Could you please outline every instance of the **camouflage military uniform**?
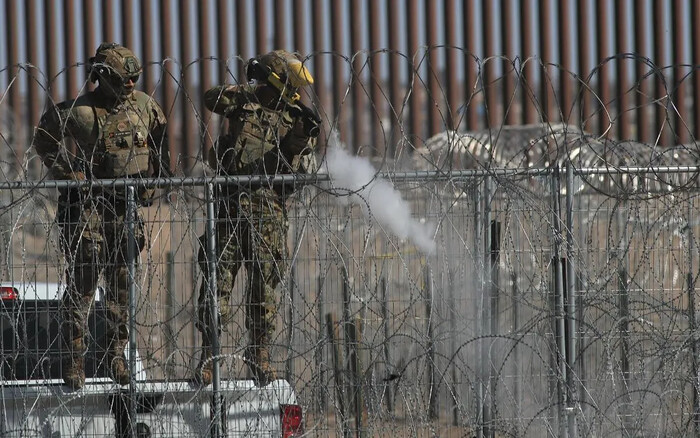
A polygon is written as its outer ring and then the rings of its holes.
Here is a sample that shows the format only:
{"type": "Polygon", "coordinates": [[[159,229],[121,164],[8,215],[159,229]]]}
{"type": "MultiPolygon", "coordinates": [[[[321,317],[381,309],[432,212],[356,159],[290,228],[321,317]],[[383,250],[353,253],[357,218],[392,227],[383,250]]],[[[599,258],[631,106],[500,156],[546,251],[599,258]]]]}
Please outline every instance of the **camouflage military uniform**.
{"type": "MultiPolygon", "coordinates": [[[[245,302],[245,322],[251,338],[246,353],[256,379],[264,384],[275,377],[269,363],[269,345],[274,332],[277,309],[275,290],[288,267],[287,240],[288,224],[286,202],[294,187],[289,185],[273,185],[265,183],[257,187],[220,187],[217,195],[219,200],[216,230],[217,266],[217,284],[220,327],[226,326],[232,315],[230,299],[238,272],[242,265],[248,273],[245,302]]],[[[304,167],[315,145],[315,138],[306,132],[299,105],[281,102],[279,94],[269,93],[270,87],[264,84],[254,85],[220,85],[205,92],[205,105],[211,110],[229,118],[229,133],[219,138],[208,159],[209,165],[220,175],[279,175],[306,171],[304,167]]],[[[199,256],[200,266],[206,275],[199,295],[199,316],[198,327],[202,333],[204,348],[196,378],[205,383],[211,382],[210,348],[213,331],[207,281],[206,237],[202,235],[199,256]]]]}
{"type": "MultiPolygon", "coordinates": [[[[33,145],[55,179],[104,179],[126,177],[145,177],[160,173],[161,165],[167,166],[166,118],[158,104],[146,94],[133,89],[133,83],[141,69],[139,64],[133,65],[132,52],[120,46],[104,45],[98,49],[97,57],[104,46],[113,59],[102,59],[102,64],[120,64],[123,60],[126,67],[122,74],[134,73],[123,81],[131,86],[121,91],[109,88],[103,76],[96,77],[100,82],[98,88],[75,99],[53,106],[44,114],[36,131],[33,145]],[[62,141],[64,137],[71,137],[77,145],[76,155],[70,154],[62,141]]],[[[128,375],[124,376],[123,352],[127,341],[128,295],[126,204],[125,189],[91,188],[61,190],[57,215],[61,244],[67,263],[66,281],[67,289],[62,302],[62,329],[65,346],[70,357],[70,366],[64,365],[64,378],[69,385],[78,388],[83,385],[82,356],[86,350],[84,339],[87,315],[93,300],[99,274],[104,271],[108,317],[109,358],[114,374],[115,364],[121,367],[116,380],[128,384],[128,375]]],[[[136,239],[138,253],[143,248],[145,241],[141,215],[137,210],[136,239]]],[[[144,201],[149,192],[141,189],[138,194],[144,201]]]]}

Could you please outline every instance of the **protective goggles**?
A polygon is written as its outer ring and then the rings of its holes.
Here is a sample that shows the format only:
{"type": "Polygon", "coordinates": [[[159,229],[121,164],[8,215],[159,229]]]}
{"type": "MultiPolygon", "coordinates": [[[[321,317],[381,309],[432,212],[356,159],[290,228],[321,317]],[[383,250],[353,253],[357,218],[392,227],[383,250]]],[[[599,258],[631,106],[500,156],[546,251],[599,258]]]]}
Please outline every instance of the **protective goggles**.
{"type": "Polygon", "coordinates": [[[248,66],[247,77],[252,79],[253,78],[264,81],[271,85],[279,91],[283,99],[288,103],[293,105],[301,99],[300,95],[294,91],[284,83],[279,75],[273,72],[271,68],[261,65],[257,59],[252,59],[248,66]]]}
{"type": "Polygon", "coordinates": [[[282,81],[280,77],[274,72],[270,71],[267,78],[267,82],[279,90],[282,96],[287,102],[291,104],[295,104],[299,101],[301,97],[298,93],[294,92],[290,92],[288,88],[282,81]]]}
{"type": "Polygon", "coordinates": [[[125,85],[129,83],[130,81],[134,83],[138,82],[139,78],[140,80],[140,75],[137,74],[132,76],[122,77],[122,80],[125,85]]]}

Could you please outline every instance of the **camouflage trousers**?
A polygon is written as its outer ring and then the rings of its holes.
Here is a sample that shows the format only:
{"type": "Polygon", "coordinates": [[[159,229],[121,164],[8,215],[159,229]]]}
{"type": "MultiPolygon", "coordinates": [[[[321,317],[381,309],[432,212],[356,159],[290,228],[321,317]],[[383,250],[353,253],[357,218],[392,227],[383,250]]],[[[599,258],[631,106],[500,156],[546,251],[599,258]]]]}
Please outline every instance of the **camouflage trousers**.
{"type": "MultiPolygon", "coordinates": [[[[93,302],[100,274],[104,274],[107,317],[108,352],[113,355],[121,355],[128,340],[128,271],[127,260],[128,230],[126,222],[127,207],[124,201],[101,196],[92,196],[72,191],[61,195],[57,217],[60,233],[60,243],[66,259],[66,291],[62,297],[61,309],[64,346],[75,355],[83,354],[86,350],[85,333],[88,315],[93,302]]],[[[136,254],[140,253],[145,244],[144,227],[141,216],[137,210],[135,228],[136,254]]]]}
{"type": "MultiPolygon", "coordinates": [[[[242,266],[247,271],[247,280],[245,302],[245,323],[250,335],[252,344],[268,343],[274,332],[277,313],[277,301],[275,290],[287,268],[287,234],[289,226],[285,206],[272,195],[268,197],[243,195],[233,201],[221,203],[215,233],[217,255],[216,264],[216,284],[219,313],[219,325],[218,332],[231,321],[233,314],[231,303],[231,297],[238,272],[242,266]]],[[[204,345],[210,345],[213,331],[208,268],[206,252],[206,234],[200,237],[199,265],[205,275],[199,295],[199,311],[197,327],[202,333],[204,345]]]]}

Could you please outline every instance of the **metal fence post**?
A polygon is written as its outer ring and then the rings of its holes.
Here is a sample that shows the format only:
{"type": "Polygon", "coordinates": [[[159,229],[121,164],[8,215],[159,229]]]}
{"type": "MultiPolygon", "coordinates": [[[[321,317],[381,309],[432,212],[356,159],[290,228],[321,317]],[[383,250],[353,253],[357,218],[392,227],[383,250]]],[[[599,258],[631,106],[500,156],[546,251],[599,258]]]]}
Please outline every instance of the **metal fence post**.
{"type": "Polygon", "coordinates": [[[207,242],[206,249],[207,255],[208,279],[208,296],[210,303],[209,308],[211,312],[210,319],[213,326],[211,330],[212,340],[213,368],[213,392],[212,396],[213,410],[212,434],[216,437],[221,436],[222,402],[220,398],[220,371],[219,362],[220,352],[219,323],[218,319],[219,311],[218,306],[217,275],[216,270],[217,266],[216,229],[214,185],[210,182],[206,186],[206,238],[207,242]]]}
{"type": "MultiPolygon", "coordinates": [[[[520,340],[522,336],[520,328],[520,294],[518,286],[518,275],[512,272],[510,276],[511,288],[511,304],[512,308],[511,312],[512,324],[512,333],[515,339],[520,340]]],[[[520,363],[521,357],[519,345],[514,345],[513,350],[512,371],[514,379],[513,390],[513,399],[515,402],[515,409],[516,415],[522,415],[522,398],[521,394],[522,378],[520,363]]]]}
{"type": "Polygon", "coordinates": [[[634,415],[631,409],[631,396],[629,390],[631,372],[630,367],[630,336],[629,323],[630,319],[628,277],[629,278],[627,255],[628,257],[628,250],[627,219],[623,216],[627,202],[622,199],[618,201],[616,216],[619,235],[619,245],[616,249],[618,284],[619,306],[618,327],[620,339],[620,348],[619,353],[621,374],[624,385],[622,390],[626,392],[623,395],[624,404],[621,410],[622,430],[623,434],[635,434],[635,429],[638,430],[638,426],[632,417],[634,415]]]}
{"type": "MultiPolygon", "coordinates": [[[[198,275],[205,275],[205,273],[201,272],[198,261],[198,251],[194,251],[194,255],[190,257],[191,277],[191,283],[192,291],[198,291],[198,275]]],[[[192,318],[191,331],[192,349],[196,350],[197,340],[200,333],[195,322],[198,315],[198,305],[199,307],[198,299],[194,299],[192,302],[192,318]]],[[[207,281],[203,279],[202,281],[207,281]]]]}
{"type": "Polygon", "coordinates": [[[566,165],[566,258],[566,277],[567,281],[566,288],[568,300],[567,313],[568,326],[567,351],[567,364],[568,368],[567,381],[569,396],[567,409],[568,419],[569,437],[575,437],[577,428],[576,421],[578,409],[578,400],[577,387],[575,381],[576,373],[578,344],[577,339],[578,334],[577,321],[577,301],[576,282],[574,264],[574,242],[573,229],[574,225],[573,204],[574,176],[572,164],[567,160],[566,165]]]}
{"type": "Polygon", "coordinates": [[[693,232],[691,226],[692,210],[693,198],[689,197],[688,201],[688,217],[686,218],[688,246],[688,270],[687,277],[688,309],[689,331],[691,335],[691,348],[692,354],[691,369],[693,385],[693,431],[695,436],[700,436],[700,380],[698,358],[698,344],[696,332],[697,328],[695,294],[695,282],[693,276],[693,253],[695,249],[693,232]]]}
{"type": "Polygon", "coordinates": [[[566,425],[566,418],[567,394],[566,387],[567,377],[566,348],[566,324],[563,277],[563,268],[561,256],[562,233],[561,228],[560,193],[560,177],[559,168],[555,167],[551,182],[553,239],[554,285],[554,295],[556,326],[555,334],[558,374],[558,383],[557,387],[558,395],[558,423],[560,436],[568,437],[568,429],[566,425]]]}
{"type": "Polygon", "coordinates": [[[456,321],[457,307],[457,301],[455,297],[455,272],[451,268],[448,273],[448,294],[449,330],[450,336],[449,349],[450,361],[449,365],[452,382],[451,388],[452,410],[452,426],[458,426],[460,422],[460,416],[459,395],[458,390],[459,386],[457,376],[456,358],[457,344],[457,325],[456,321]]]}
{"type": "Polygon", "coordinates": [[[324,347],[327,342],[327,336],[324,324],[324,304],[323,291],[325,276],[319,275],[317,282],[317,294],[318,332],[318,340],[315,352],[316,364],[318,368],[318,381],[320,384],[318,394],[318,413],[325,413],[327,408],[327,403],[325,375],[324,356],[323,351],[324,347]]]}
{"type": "MultiPolygon", "coordinates": [[[[351,320],[351,294],[349,282],[349,275],[346,268],[344,266],[341,271],[342,285],[342,306],[343,304],[342,313],[342,320],[341,320],[344,345],[345,358],[347,362],[345,365],[346,369],[350,369],[350,359],[352,352],[351,342],[350,341],[349,324],[351,320]]],[[[346,391],[351,388],[345,388],[346,391]]]]}
{"type": "Polygon", "coordinates": [[[328,313],[326,316],[326,328],[328,332],[329,344],[331,348],[331,356],[333,364],[335,386],[338,410],[340,417],[340,422],[336,418],[336,423],[338,423],[343,437],[348,438],[350,435],[350,429],[346,423],[347,419],[346,412],[345,387],[344,368],[342,364],[341,352],[338,344],[340,343],[337,327],[337,321],[334,313],[328,313]]]}
{"type": "Polygon", "coordinates": [[[491,272],[490,255],[491,248],[490,233],[491,211],[491,176],[485,176],[483,190],[483,210],[478,225],[483,240],[479,249],[479,260],[482,267],[480,275],[481,281],[479,312],[481,337],[480,344],[480,389],[479,400],[481,412],[481,418],[479,436],[493,437],[493,430],[491,426],[492,418],[492,403],[489,399],[494,395],[491,393],[490,350],[488,343],[491,326],[490,291],[491,272]]]}
{"type": "MultiPolygon", "coordinates": [[[[489,309],[490,329],[489,334],[493,340],[499,331],[500,309],[500,293],[499,289],[500,279],[500,269],[499,265],[500,253],[500,246],[501,224],[499,221],[489,218],[488,226],[489,240],[488,254],[489,276],[489,309]]],[[[496,395],[496,389],[499,377],[493,365],[489,365],[489,381],[491,409],[492,414],[498,411],[496,395]]],[[[492,209],[489,206],[489,217],[492,209]]],[[[494,430],[491,434],[495,434],[494,430]]]]}
{"type": "Polygon", "coordinates": [[[175,252],[169,251],[166,256],[166,267],[167,271],[166,282],[166,307],[165,311],[166,317],[166,324],[164,328],[166,336],[166,354],[167,360],[165,365],[166,371],[166,375],[170,378],[174,377],[175,370],[173,357],[177,349],[177,344],[175,340],[175,335],[176,331],[174,321],[176,313],[174,310],[175,302],[174,298],[176,285],[175,263],[175,252]]]}
{"type": "Polygon", "coordinates": [[[129,322],[129,371],[130,376],[129,395],[129,425],[132,436],[136,430],[136,400],[135,387],[136,353],[137,349],[136,342],[135,317],[136,311],[136,264],[137,250],[135,233],[136,213],[136,203],[135,188],[131,185],[127,187],[127,258],[128,280],[129,306],[128,312],[129,322]]]}
{"type": "Polygon", "coordinates": [[[354,427],[355,425],[355,436],[358,438],[366,437],[368,432],[366,429],[367,423],[367,412],[365,408],[364,385],[363,364],[360,351],[360,344],[362,340],[362,319],[358,316],[346,323],[350,355],[345,359],[348,361],[350,378],[352,379],[352,403],[355,416],[354,427]]]}
{"type": "Polygon", "coordinates": [[[296,264],[292,262],[290,270],[288,293],[289,293],[289,299],[287,315],[288,322],[287,331],[287,357],[285,363],[285,377],[287,381],[292,381],[294,374],[294,361],[295,355],[293,346],[294,338],[294,299],[296,276],[296,264]]]}
{"type": "Polygon", "coordinates": [[[436,359],[435,348],[433,304],[434,294],[432,273],[428,264],[425,268],[425,290],[426,294],[425,299],[425,307],[427,327],[427,341],[426,354],[428,379],[427,386],[429,399],[428,406],[428,419],[433,420],[438,418],[438,379],[436,373],[436,366],[435,361],[436,359]]]}
{"type": "MultiPolygon", "coordinates": [[[[483,232],[483,221],[482,188],[477,186],[474,191],[474,264],[478,270],[473,277],[474,281],[474,289],[476,301],[474,306],[476,326],[477,333],[474,335],[479,336],[482,325],[483,311],[483,299],[482,301],[485,280],[484,275],[483,257],[481,255],[483,232]]],[[[475,423],[477,426],[477,434],[478,438],[483,438],[483,405],[484,407],[483,399],[484,389],[482,368],[481,361],[473,365],[479,372],[476,388],[476,413],[475,423]]],[[[474,357],[479,357],[483,349],[483,340],[474,343],[474,357]]]]}
{"type": "Polygon", "coordinates": [[[383,341],[383,353],[385,365],[385,382],[387,411],[391,414],[393,414],[394,408],[394,403],[393,390],[391,380],[391,375],[401,370],[395,370],[391,364],[391,355],[389,342],[391,338],[389,324],[389,317],[388,288],[386,279],[383,275],[380,279],[382,321],[384,338],[383,341]]]}

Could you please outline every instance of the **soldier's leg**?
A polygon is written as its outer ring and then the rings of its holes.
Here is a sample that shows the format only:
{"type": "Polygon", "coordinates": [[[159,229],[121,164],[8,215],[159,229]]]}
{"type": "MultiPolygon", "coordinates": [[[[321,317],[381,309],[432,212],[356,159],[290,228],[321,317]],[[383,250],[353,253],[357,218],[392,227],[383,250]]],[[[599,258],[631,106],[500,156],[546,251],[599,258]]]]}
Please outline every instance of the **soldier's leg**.
{"type": "Polygon", "coordinates": [[[249,286],[247,294],[246,313],[246,326],[249,331],[250,341],[247,353],[250,360],[254,376],[260,385],[265,385],[276,378],[276,374],[270,360],[271,344],[275,329],[275,323],[278,305],[275,290],[286,271],[288,262],[286,241],[288,226],[286,215],[281,207],[273,205],[272,214],[263,214],[257,223],[256,229],[250,236],[250,241],[253,257],[246,265],[249,276],[249,286]]]}
{"type": "MultiPolygon", "coordinates": [[[[125,209],[118,205],[111,211],[117,214],[111,215],[107,214],[104,222],[107,259],[105,271],[107,322],[108,353],[107,358],[111,375],[114,381],[120,384],[128,384],[130,380],[130,375],[124,352],[129,339],[129,293],[130,281],[128,251],[129,236],[125,209]]],[[[134,226],[135,248],[133,265],[138,269],[139,255],[145,243],[144,226],[138,212],[134,226]]]]}
{"type": "Polygon", "coordinates": [[[232,314],[230,300],[236,277],[241,261],[240,249],[236,229],[231,226],[222,225],[217,228],[216,245],[217,253],[216,288],[218,311],[218,327],[214,328],[213,313],[211,295],[212,291],[209,285],[209,269],[207,252],[206,234],[199,237],[198,263],[203,275],[198,301],[198,320],[196,325],[202,336],[202,351],[199,363],[195,371],[195,380],[203,384],[211,383],[213,375],[212,348],[211,347],[215,328],[217,335],[221,334],[222,330],[230,321],[232,314]]]}
{"type": "Polygon", "coordinates": [[[84,356],[87,350],[85,335],[87,318],[93,299],[99,273],[98,267],[101,256],[101,243],[81,238],[79,244],[75,246],[75,252],[69,256],[71,260],[67,269],[67,287],[62,299],[61,307],[62,321],[62,335],[64,352],[62,375],[66,384],[76,389],[82,388],[85,380],[84,365],[84,356]]]}
{"type": "Polygon", "coordinates": [[[87,348],[85,336],[87,316],[93,301],[103,255],[102,239],[95,226],[99,219],[96,212],[78,205],[65,205],[57,212],[60,230],[60,243],[66,259],[66,289],[61,301],[61,323],[63,355],[62,359],[62,376],[66,384],[75,389],[81,388],[85,382],[84,358],[87,348]]]}

